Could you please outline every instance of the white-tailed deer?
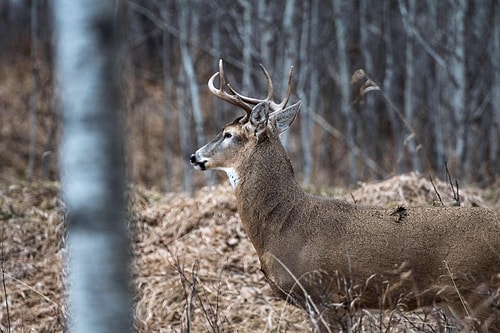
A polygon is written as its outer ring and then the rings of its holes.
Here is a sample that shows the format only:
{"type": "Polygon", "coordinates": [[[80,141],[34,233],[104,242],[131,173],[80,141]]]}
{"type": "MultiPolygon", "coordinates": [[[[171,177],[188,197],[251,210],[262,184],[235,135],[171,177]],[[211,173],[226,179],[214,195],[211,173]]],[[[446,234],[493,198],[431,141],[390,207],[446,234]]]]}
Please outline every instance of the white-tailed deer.
{"type": "Polygon", "coordinates": [[[438,207],[388,209],[365,207],[329,198],[309,195],[302,190],[295,179],[291,163],[278,136],[289,128],[300,108],[300,101],[288,107],[292,74],[291,69],[286,96],[280,104],[273,101],[273,86],[269,73],[261,66],[267,81],[268,94],[265,99],[250,98],[238,93],[226,82],[221,59],[218,72],[211,77],[208,83],[210,91],[219,98],[243,109],[247,113],[225,126],[217,136],[191,156],[191,164],[198,170],[218,169],[226,172],[236,192],[238,212],[260,259],[261,267],[272,289],[283,298],[307,310],[317,322],[321,332],[335,331],[342,313],[351,307],[380,309],[400,306],[406,309],[438,305],[467,320],[461,321],[483,331],[498,332],[500,327],[500,212],[478,208],[438,207]],[[219,76],[220,88],[214,87],[214,81],[219,76]]]}

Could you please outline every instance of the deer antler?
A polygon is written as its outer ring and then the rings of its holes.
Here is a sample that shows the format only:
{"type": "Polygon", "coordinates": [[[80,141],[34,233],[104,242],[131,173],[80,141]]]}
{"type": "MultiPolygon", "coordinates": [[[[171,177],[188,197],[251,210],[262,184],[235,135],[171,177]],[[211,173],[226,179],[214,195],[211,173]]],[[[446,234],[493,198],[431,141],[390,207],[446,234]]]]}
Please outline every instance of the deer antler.
{"type": "Polygon", "coordinates": [[[286,95],[285,97],[279,104],[273,101],[274,89],[272,81],[270,76],[268,72],[262,64],[259,64],[266,78],[268,89],[268,94],[266,99],[258,99],[244,96],[235,91],[228,83],[228,86],[232,93],[237,96],[242,100],[250,104],[255,105],[262,102],[270,102],[270,110],[275,111],[281,110],[285,107],[288,102],[290,96],[291,88],[291,83],[293,75],[293,66],[291,66],[289,76],[286,95]]]}
{"type": "Polygon", "coordinates": [[[208,84],[209,89],[214,95],[227,102],[236,106],[240,107],[245,110],[246,116],[242,120],[246,121],[248,118],[252,110],[251,106],[245,103],[239,95],[234,94],[233,90],[228,83],[226,84],[223,67],[223,62],[220,58],[219,65],[219,72],[217,72],[209,79],[208,84]],[[215,88],[214,81],[217,76],[219,76],[220,85],[219,89],[215,88]],[[226,85],[228,86],[232,94],[229,94],[225,89],[226,85]]]}
{"type": "Polygon", "coordinates": [[[271,111],[275,112],[283,109],[288,102],[291,90],[291,83],[293,75],[293,66],[291,66],[289,76],[287,90],[285,98],[279,103],[273,102],[274,88],[271,78],[268,72],[262,64],[259,64],[266,78],[268,90],[267,98],[263,99],[252,98],[242,95],[232,88],[230,84],[226,82],[224,75],[222,58],[219,62],[219,72],[215,73],[209,80],[208,85],[209,89],[214,95],[231,104],[235,105],[244,109],[247,114],[240,122],[245,122],[247,121],[252,109],[250,105],[256,105],[262,102],[268,102],[270,106],[271,111]],[[215,88],[214,81],[217,76],[219,76],[220,84],[220,89],[215,88]],[[226,85],[230,92],[229,94],[225,89],[226,85]]]}

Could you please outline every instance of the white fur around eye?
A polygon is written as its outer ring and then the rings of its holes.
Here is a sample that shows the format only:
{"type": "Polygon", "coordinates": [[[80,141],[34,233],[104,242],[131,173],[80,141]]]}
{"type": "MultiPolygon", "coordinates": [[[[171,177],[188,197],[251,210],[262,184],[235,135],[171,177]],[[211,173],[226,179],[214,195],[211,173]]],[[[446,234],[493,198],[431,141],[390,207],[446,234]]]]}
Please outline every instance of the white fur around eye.
{"type": "Polygon", "coordinates": [[[239,180],[239,176],[234,168],[220,168],[220,170],[224,171],[227,175],[232,186],[234,189],[238,184],[239,180]]]}

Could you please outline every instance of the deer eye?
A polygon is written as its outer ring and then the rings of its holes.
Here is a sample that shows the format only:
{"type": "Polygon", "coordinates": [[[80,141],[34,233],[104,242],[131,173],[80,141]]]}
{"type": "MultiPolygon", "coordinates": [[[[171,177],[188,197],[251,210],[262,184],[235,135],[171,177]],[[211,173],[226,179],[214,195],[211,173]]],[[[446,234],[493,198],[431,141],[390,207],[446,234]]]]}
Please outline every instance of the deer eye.
{"type": "Polygon", "coordinates": [[[232,134],[228,132],[225,132],[223,135],[224,139],[227,139],[232,137],[232,134]]]}

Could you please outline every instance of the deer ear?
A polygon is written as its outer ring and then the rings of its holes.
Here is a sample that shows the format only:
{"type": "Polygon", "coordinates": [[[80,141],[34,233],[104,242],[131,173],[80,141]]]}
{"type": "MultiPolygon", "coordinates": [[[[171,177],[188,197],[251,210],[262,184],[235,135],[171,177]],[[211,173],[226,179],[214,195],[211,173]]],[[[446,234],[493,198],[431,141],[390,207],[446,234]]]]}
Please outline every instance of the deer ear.
{"type": "Polygon", "coordinates": [[[269,102],[261,102],[254,107],[251,112],[249,120],[249,129],[253,131],[256,137],[258,137],[267,129],[267,125],[269,117],[269,102]]]}
{"type": "Polygon", "coordinates": [[[291,125],[295,119],[300,109],[301,101],[298,102],[282,110],[276,112],[271,115],[271,119],[280,134],[286,131],[291,125]]]}

